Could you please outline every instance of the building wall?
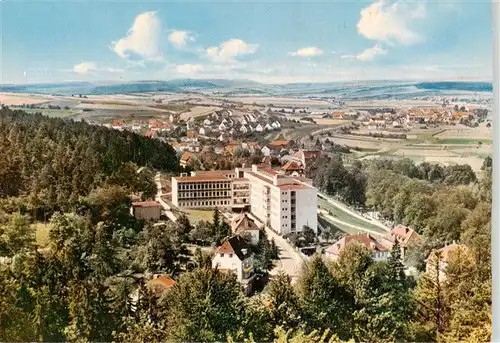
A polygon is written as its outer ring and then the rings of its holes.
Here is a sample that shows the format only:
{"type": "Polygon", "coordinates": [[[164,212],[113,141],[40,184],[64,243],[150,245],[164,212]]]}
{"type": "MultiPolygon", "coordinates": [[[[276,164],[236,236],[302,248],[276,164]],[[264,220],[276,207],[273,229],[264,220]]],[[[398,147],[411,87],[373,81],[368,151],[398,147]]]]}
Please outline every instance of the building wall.
{"type": "Polygon", "coordinates": [[[180,182],[174,178],[172,180],[172,198],[174,205],[180,207],[200,209],[223,208],[231,208],[232,203],[231,179],[212,181],[186,182],[184,181],[180,182]]]}
{"type": "Polygon", "coordinates": [[[171,182],[172,191],[171,193],[172,199],[172,203],[176,206],[178,207],[179,206],[178,201],[178,183],[176,179],[172,177],[171,182]]]}
{"type": "Polygon", "coordinates": [[[234,271],[236,275],[239,282],[250,277],[253,273],[253,256],[251,256],[242,262],[235,254],[223,254],[223,256],[219,253],[217,253],[212,260],[212,268],[225,269],[229,269],[234,271]],[[250,273],[243,270],[245,270],[251,269],[250,273]]]}
{"type": "Polygon", "coordinates": [[[149,221],[152,220],[158,220],[160,219],[161,211],[161,207],[159,206],[154,206],[149,207],[134,207],[133,212],[134,210],[134,215],[137,219],[141,219],[149,221]]]}
{"type": "Polygon", "coordinates": [[[302,231],[303,226],[306,225],[312,228],[317,233],[317,188],[303,188],[295,190],[296,198],[296,215],[295,213],[296,227],[297,231],[302,231]]]}

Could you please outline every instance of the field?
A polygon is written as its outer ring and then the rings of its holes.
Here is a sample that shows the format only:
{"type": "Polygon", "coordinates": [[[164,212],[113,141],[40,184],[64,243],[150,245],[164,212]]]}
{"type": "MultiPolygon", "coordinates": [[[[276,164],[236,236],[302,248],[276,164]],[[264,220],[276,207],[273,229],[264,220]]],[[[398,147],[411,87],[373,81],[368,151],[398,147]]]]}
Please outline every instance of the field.
{"type": "Polygon", "coordinates": [[[194,225],[199,222],[202,221],[210,221],[211,223],[213,216],[213,211],[209,210],[202,210],[186,209],[179,210],[179,212],[181,212],[185,214],[189,219],[190,223],[194,225]]]}
{"type": "Polygon", "coordinates": [[[40,104],[45,103],[50,101],[50,98],[33,95],[25,94],[2,93],[0,93],[0,103],[4,105],[11,106],[20,106],[24,104],[28,105],[31,104],[40,104]]]}
{"type": "Polygon", "coordinates": [[[214,112],[215,111],[219,110],[222,108],[216,107],[195,106],[188,111],[180,114],[180,119],[186,121],[187,121],[192,118],[195,118],[205,116],[210,114],[214,112]]]}
{"type": "Polygon", "coordinates": [[[66,110],[62,109],[61,110],[53,109],[22,109],[25,111],[29,113],[40,113],[43,115],[50,117],[57,118],[61,118],[70,116],[76,114],[70,110],[66,110]]]}
{"type": "Polygon", "coordinates": [[[438,138],[436,143],[439,144],[461,145],[474,145],[487,144],[491,144],[493,140],[489,139],[485,139],[457,138],[450,138],[440,139],[438,138]]]}

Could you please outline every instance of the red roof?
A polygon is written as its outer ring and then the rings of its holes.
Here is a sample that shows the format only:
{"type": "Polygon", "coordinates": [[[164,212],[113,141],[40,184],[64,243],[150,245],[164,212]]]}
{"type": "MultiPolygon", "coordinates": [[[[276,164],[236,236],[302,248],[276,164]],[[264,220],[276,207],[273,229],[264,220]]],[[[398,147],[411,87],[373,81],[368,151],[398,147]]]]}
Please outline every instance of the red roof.
{"type": "Polygon", "coordinates": [[[388,251],[388,249],[378,242],[378,240],[369,234],[357,234],[355,235],[349,235],[341,239],[329,247],[326,251],[329,254],[338,256],[343,249],[351,242],[356,242],[361,244],[371,251],[388,251]]]}
{"type": "Polygon", "coordinates": [[[283,170],[288,171],[301,171],[302,169],[298,163],[292,160],[290,161],[288,161],[282,168],[283,170]]]}
{"type": "Polygon", "coordinates": [[[284,146],[288,145],[289,141],[285,140],[276,140],[278,141],[274,141],[270,142],[270,145],[277,147],[278,146],[284,146]]]}
{"type": "Polygon", "coordinates": [[[173,287],[176,283],[177,282],[170,277],[166,275],[161,275],[147,282],[147,288],[151,288],[155,291],[163,291],[173,287]]]}
{"type": "Polygon", "coordinates": [[[162,205],[158,202],[154,201],[146,201],[142,202],[133,202],[132,205],[134,207],[159,207],[162,205]]]}

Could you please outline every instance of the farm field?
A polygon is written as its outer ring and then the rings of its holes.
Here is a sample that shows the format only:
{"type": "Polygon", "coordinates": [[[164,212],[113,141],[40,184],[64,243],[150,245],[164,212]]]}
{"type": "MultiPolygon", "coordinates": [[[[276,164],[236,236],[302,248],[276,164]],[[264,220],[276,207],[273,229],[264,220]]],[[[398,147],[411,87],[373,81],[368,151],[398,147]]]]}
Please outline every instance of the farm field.
{"type": "Polygon", "coordinates": [[[214,111],[221,110],[221,109],[222,108],[216,107],[195,106],[188,111],[180,114],[180,119],[186,121],[192,118],[195,118],[205,116],[210,114],[214,112],[214,111]]]}
{"type": "Polygon", "coordinates": [[[25,111],[29,113],[40,113],[43,115],[50,117],[57,118],[61,118],[70,116],[76,114],[73,112],[74,111],[61,109],[62,110],[52,109],[22,109],[25,111]]]}

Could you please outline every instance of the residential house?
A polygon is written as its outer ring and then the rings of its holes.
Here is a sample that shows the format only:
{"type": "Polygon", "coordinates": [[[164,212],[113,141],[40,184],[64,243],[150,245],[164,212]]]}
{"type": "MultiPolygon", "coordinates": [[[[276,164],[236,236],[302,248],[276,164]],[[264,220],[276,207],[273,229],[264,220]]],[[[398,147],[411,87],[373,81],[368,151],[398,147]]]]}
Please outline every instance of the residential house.
{"type": "Polygon", "coordinates": [[[264,127],[260,124],[257,124],[253,129],[253,131],[259,132],[263,132],[264,131],[264,127]]]}
{"type": "Polygon", "coordinates": [[[467,254],[470,250],[467,246],[459,244],[453,242],[453,243],[435,251],[431,252],[426,261],[426,273],[433,273],[438,266],[439,279],[442,281],[446,280],[446,270],[449,262],[452,256],[458,254],[463,254],[465,259],[467,254]]]}
{"type": "Polygon", "coordinates": [[[249,122],[246,118],[246,116],[244,116],[240,119],[240,123],[243,125],[248,125],[249,123],[249,122]]]}
{"type": "Polygon", "coordinates": [[[171,115],[170,113],[169,118],[170,123],[173,123],[175,119],[174,115],[172,113],[171,115]]]}
{"type": "Polygon", "coordinates": [[[292,174],[296,172],[300,175],[303,171],[303,169],[298,162],[291,160],[293,161],[288,161],[282,168],[283,171],[287,174],[292,174]]]}
{"type": "Polygon", "coordinates": [[[251,248],[242,237],[236,235],[227,239],[215,250],[213,259],[212,260],[212,267],[217,269],[222,272],[234,273],[238,281],[242,284],[246,294],[250,293],[252,288],[252,284],[255,278],[254,263],[254,255],[251,248]]]}
{"type": "Polygon", "coordinates": [[[273,127],[268,123],[264,126],[264,130],[268,131],[272,131],[273,129],[273,127]]]}
{"type": "Polygon", "coordinates": [[[244,237],[247,236],[249,239],[251,244],[255,246],[257,245],[259,241],[260,229],[254,220],[249,217],[248,213],[241,213],[240,215],[236,216],[233,220],[231,224],[232,231],[234,234],[238,234],[244,237]]]}
{"type": "Polygon", "coordinates": [[[281,128],[281,124],[277,121],[276,121],[272,123],[272,127],[276,129],[280,129],[281,128]]]}
{"type": "Polygon", "coordinates": [[[303,149],[300,150],[294,154],[294,158],[298,161],[300,162],[304,169],[310,164],[314,162],[320,155],[321,157],[321,151],[313,150],[302,150],[303,149]]]}
{"type": "Polygon", "coordinates": [[[270,156],[272,151],[268,146],[265,146],[261,148],[261,151],[264,156],[270,156]]]}
{"type": "Polygon", "coordinates": [[[227,142],[229,140],[228,136],[224,133],[222,133],[218,138],[219,141],[223,142],[227,142]]]}
{"type": "Polygon", "coordinates": [[[243,133],[248,133],[249,131],[249,130],[246,125],[243,125],[241,126],[239,131],[243,133]]]}
{"type": "Polygon", "coordinates": [[[176,283],[177,282],[170,277],[171,276],[165,275],[154,275],[152,279],[147,282],[146,285],[147,289],[156,294],[160,294],[172,288],[176,283]]]}
{"type": "Polygon", "coordinates": [[[214,147],[214,152],[219,155],[223,154],[225,150],[224,145],[218,145],[214,147]]]}
{"type": "Polygon", "coordinates": [[[208,118],[203,121],[203,126],[208,127],[210,127],[212,124],[212,120],[211,122],[208,118]]]}
{"type": "Polygon", "coordinates": [[[218,128],[220,131],[224,131],[228,129],[227,123],[226,125],[223,121],[218,127],[218,128]]]}
{"type": "Polygon", "coordinates": [[[360,244],[366,248],[371,252],[373,260],[378,261],[383,261],[388,259],[389,255],[389,250],[374,237],[370,234],[356,234],[346,236],[341,239],[333,244],[325,250],[325,257],[329,259],[336,260],[340,255],[344,248],[349,244],[360,244]]]}
{"type": "Polygon", "coordinates": [[[201,127],[199,130],[199,135],[205,136],[209,134],[210,132],[210,128],[206,127],[201,127]]]}
{"type": "Polygon", "coordinates": [[[151,138],[157,138],[158,136],[158,132],[156,131],[151,130],[144,133],[145,138],[146,137],[151,138]]]}
{"type": "Polygon", "coordinates": [[[188,131],[186,134],[186,136],[188,140],[189,141],[193,142],[197,142],[198,140],[198,136],[197,132],[193,131],[188,131]]]}
{"type": "Polygon", "coordinates": [[[410,228],[402,225],[399,225],[392,229],[390,233],[383,237],[380,241],[385,246],[390,250],[392,250],[393,245],[397,242],[400,247],[401,251],[401,257],[403,261],[407,255],[408,250],[412,248],[416,244],[422,240],[421,236],[417,232],[410,228]]]}
{"type": "Polygon", "coordinates": [[[141,220],[152,221],[156,221],[160,219],[161,213],[161,206],[159,202],[153,201],[147,201],[143,202],[132,202],[132,215],[136,218],[141,220]]]}
{"type": "Polygon", "coordinates": [[[180,166],[183,167],[187,167],[193,158],[195,158],[195,154],[189,151],[185,151],[181,157],[180,160],[180,166]]]}

